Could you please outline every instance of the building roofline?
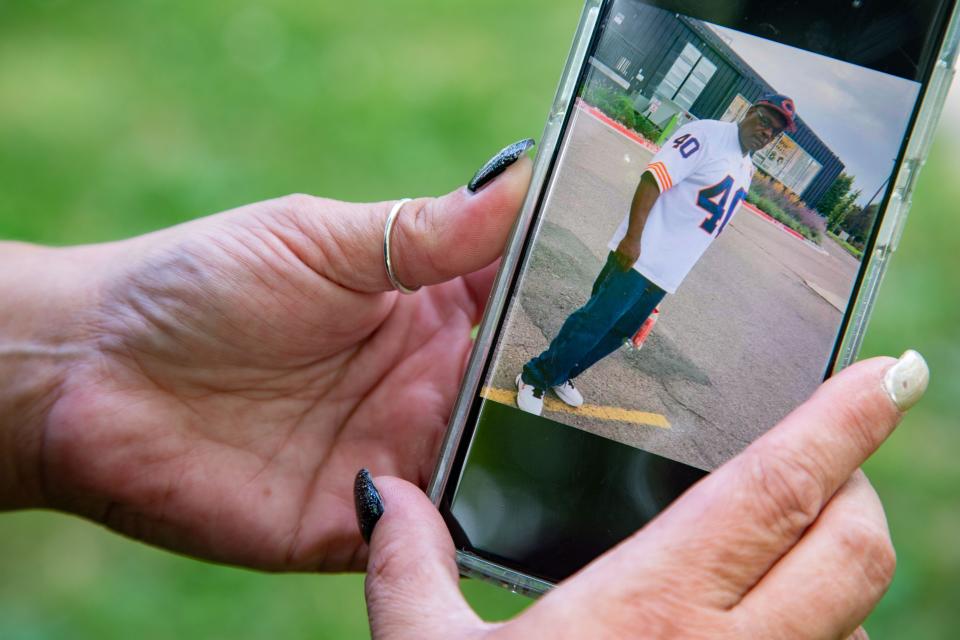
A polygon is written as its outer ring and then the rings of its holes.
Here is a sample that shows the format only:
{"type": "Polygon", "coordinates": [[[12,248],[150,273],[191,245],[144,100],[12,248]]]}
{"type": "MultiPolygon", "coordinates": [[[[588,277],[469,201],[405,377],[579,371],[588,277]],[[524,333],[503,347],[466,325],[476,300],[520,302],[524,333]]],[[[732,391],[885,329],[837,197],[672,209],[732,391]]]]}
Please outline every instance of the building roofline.
{"type": "MultiPolygon", "coordinates": [[[[737,53],[732,49],[728,43],[705,22],[700,20],[679,14],[675,14],[679,19],[729,63],[736,67],[737,71],[747,76],[758,83],[771,93],[780,93],[737,53]]],[[[812,127],[806,123],[799,113],[796,117],[798,124],[803,124],[809,134],[819,142],[824,148],[830,154],[845,167],[842,161],[825,141],[817,135],[812,127]]]]}

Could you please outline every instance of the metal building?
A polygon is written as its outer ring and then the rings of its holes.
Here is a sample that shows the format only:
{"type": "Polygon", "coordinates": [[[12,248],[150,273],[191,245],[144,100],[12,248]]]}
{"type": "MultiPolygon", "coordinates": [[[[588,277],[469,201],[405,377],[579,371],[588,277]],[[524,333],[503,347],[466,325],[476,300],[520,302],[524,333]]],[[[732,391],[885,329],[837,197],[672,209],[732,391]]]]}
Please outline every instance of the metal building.
{"type": "MultiPolygon", "coordinates": [[[[623,89],[633,98],[636,109],[658,124],[664,124],[676,114],[703,119],[737,120],[762,94],[778,92],[755,71],[706,23],[630,0],[617,0],[611,8],[606,28],[591,63],[598,73],[623,89]]],[[[811,207],[815,206],[844,168],[844,164],[799,116],[796,133],[786,134],[754,156],[754,163],[763,171],[795,192],[811,207]]],[[[803,105],[798,101],[797,112],[802,115],[803,105]]]]}

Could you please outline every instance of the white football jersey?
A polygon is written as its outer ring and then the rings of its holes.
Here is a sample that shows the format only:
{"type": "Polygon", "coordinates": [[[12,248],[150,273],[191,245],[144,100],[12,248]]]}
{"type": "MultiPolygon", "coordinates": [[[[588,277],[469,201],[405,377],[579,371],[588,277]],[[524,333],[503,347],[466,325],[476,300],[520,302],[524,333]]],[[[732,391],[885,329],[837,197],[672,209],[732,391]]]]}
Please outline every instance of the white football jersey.
{"type": "MultiPolygon", "coordinates": [[[[744,153],[740,145],[737,124],[712,120],[698,120],[681,127],[652,159],[647,168],[660,187],[660,194],[649,213],[641,236],[641,253],[634,267],[639,273],[667,292],[674,293],[683,280],[711,243],[730,221],[749,190],[754,168],[750,155],[744,153]]],[[[614,251],[627,232],[630,214],[629,209],[608,247],[614,251]]]]}

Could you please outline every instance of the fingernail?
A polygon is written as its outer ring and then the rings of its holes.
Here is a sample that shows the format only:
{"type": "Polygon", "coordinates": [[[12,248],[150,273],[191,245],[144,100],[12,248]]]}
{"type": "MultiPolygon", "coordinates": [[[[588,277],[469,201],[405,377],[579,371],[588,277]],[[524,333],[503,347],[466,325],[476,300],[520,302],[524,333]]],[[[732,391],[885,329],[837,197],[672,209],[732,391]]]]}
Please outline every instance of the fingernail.
{"type": "Polygon", "coordinates": [[[913,350],[907,350],[899,359],[885,374],[883,382],[884,387],[893,402],[901,411],[905,412],[915,405],[925,393],[929,380],[929,368],[923,357],[917,352],[913,350]]]}
{"type": "Polygon", "coordinates": [[[474,193],[502,173],[532,147],[536,142],[529,138],[517,142],[504,148],[480,168],[467,185],[468,190],[474,193]]]}
{"type": "Polygon", "coordinates": [[[369,543],[374,528],[384,512],[383,502],[380,494],[373,482],[370,472],[365,468],[359,471],[355,479],[354,490],[355,505],[359,529],[364,541],[369,543]]]}

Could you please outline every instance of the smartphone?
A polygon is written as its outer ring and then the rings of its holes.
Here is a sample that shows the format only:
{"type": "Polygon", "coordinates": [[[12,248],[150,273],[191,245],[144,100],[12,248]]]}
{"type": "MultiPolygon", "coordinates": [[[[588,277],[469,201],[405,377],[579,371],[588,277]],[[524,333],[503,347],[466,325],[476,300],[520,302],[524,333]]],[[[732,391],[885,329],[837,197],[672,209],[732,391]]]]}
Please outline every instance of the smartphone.
{"type": "Polygon", "coordinates": [[[588,0],[543,134],[527,198],[505,252],[429,490],[453,535],[461,571],[531,594],[541,594],[637,530],[705,475],[734,456],[809,396],[825,378],[854,360],[881,280],[899,240],[915,183],[952,78],[959,41],[954,0],[736,1],[588,0]]]}

